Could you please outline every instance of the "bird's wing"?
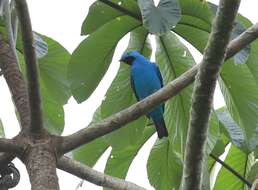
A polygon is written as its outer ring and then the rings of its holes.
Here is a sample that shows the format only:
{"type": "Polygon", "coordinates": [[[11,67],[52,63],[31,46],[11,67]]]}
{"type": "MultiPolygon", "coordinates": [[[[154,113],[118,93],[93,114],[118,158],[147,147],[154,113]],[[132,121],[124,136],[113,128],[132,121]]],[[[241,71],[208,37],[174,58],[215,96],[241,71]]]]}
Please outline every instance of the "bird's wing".
{"type": "Polygon", "coordinates": [[[131,86],[137,100],[138,101],[140,101],[140,99],[137,94],[135,89],[134,82],[132,77],[131,75],[130,80],[131,86]]]}
{"type": "MultiPolygon", "coordinates": [[[[152,64],[159,79],[160,80],[161,88],[165,85],[163,83],[163,78],[161,74],[160,70],[157,64],[156,63],[152,63],[152,64]]],[[[165,109],[165,103],[163,103],[162,105],[163,113],[165,109]]]]}
{"type": "Polygon", "coordinates": [[[157,64],[156,63],[152,63],[153,66],[158,77],[160,81],[161,87],[163,87],[163,79],[159,68],[157,64]]]}

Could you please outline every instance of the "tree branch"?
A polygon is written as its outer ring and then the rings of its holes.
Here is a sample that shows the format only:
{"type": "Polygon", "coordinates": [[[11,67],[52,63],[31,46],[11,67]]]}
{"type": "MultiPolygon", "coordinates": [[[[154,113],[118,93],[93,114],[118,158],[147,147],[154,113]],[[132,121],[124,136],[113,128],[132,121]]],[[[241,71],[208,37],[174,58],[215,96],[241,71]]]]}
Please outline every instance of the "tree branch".
{"type": "MultiPolygon", "coordinates": [[[[63,137],[63,143],[61,147],[61,151],[65,153],[106,134],[111,132],[136,119],[143,115],[150,109],[172,97],[177,95],[180,91],[192,83],[194,80],[200,65],[200,64],[195,66],[186,72],[176,79],[169,83],[159,91],[153,94],[140,102],[135,104],[128,108],[114,115],[107,118],[99,123],[93,124],[71,135],[63,137]]],[[[253,41],[257,38],[258,28],[258,23],[253,26],[249,28],[239,36],[232,41],[229,45],[226,54],[227,59],[236,54],[240,50],[253,41]]]]}
{"type": "Polygon", "coordinates": [[[16,8],[21,28],[23,42],[23,46],[26,65],[27,73],[28,89],[29,97],[30,113],[34,115],[31,117],[30,128],[31,132],[36,133],[40,132],[42,130],[43,126],[42,118],[41,103],[39,85],[38,76],[37,63],[34,45],[33,44],[33,36],[30,18],[26,0],[16,0],[16,8]]]}
{"type": "Polygon", "coordinates": [[[16,156],[11,154],[5,153],[0,153],[0,167],[2,167],[8,165],[15,157],[16,156]]]}
{"type": "Polygon", "coordinates": [[[200,65],[196,78],[193,92],[191,109],[188,133],[186,142],[185,155],[182,183],[182,190],[200,190],[202,182],[201,175],[202,177],[202,168],[204,151],[207,135],[209,118],[213,100],[213,96],[215,89],[217,79],[219,75],[220,68],[223,63],[225,58],[226,48],[230,39],[231,32],[233,28],[233,23],[241,0],[221,0],[219,6],[212,28],[210,36],[204,52],[203,59],[200,65]]]}
{"type": "Polygon", "coordinates": [[[14,154],[20,154],[22,153],[24,149],[23,146],[16,143],[15,142],[14,140],[10,139],[0,138],[0,152],[4,152],[14,154]]]}
{"type": "Polygon", "coordinates": [[[23,76],[18,67],[14,53],[11,48],[0,36],[0,61],[1,59],[0,67],[3,74],[10,90],[14,103],[19,115],[22,129],[23,128],[27,128],[29,126],[30,122],[30,112],[28,98],[27,90],[26,89],[26,85],[23,76]]]}
{"type": "Polygon", "coordinates": [[[71,159],[67,157],[62,157],[58,162],[58,168],[74,175],[78,177],[86,180],[99,186],[101,186],[117,190],[145,190],[145,188],[139,186],[133,183],[114,177],[106,175],[100,172],[96,171],[89,167],[77,161],[71,159]]]}
{"type": "Polygon", "coordinates": [[[12,24],[12,19],[10,7],[9,0],[3,0],[4,6],[4,15],[6,27],[6,32],[7,30],[9,44],[15,56],[16,62],[18,65],[18,57],[16,51],[16,43],[14,38],[14,34],[12,24]]]}
{"type": "Polygon", "coordinates": [[[249,28],[244,32],[236,38],[232,40],[227,48],[227,52],[226,57],[232,57],[235,53],[236,52],[240,51],[242,49],[258,38],[258,23],[255,24],[249,28]]]}
{"type": "Polygon", "coordinates": [[[29,176],[32,190],[59,190],[58,178],[56,172],[56,166],[57,160],[56,153],[54,147],[53,149],[54,145],[51,141],[51,139],[45,138],[41,143],[41,138],[38,143],[29,145],[26,150],[23,161],[25,163],[29,176]]]}

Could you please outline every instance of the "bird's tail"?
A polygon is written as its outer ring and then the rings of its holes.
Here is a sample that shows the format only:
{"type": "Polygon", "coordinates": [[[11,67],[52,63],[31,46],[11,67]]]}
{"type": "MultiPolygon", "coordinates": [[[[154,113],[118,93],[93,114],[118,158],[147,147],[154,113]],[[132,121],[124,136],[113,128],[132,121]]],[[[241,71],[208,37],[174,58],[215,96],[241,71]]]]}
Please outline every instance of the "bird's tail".
{"type": "Polygon", "coordinates": [[[164,137],[168,137],[168,133],[165,123],[163,116],[162,118],[156,119],[153,120],[154,124],[155,124],[156,130],[158,134],[158,138],[160,139],[164,137]]]}

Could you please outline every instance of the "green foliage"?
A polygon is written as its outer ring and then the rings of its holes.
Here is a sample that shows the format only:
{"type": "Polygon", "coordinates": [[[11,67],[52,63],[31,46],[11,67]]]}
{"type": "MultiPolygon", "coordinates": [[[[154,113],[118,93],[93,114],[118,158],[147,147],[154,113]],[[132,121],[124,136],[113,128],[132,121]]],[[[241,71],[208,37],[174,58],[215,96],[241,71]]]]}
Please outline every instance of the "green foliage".
{"type": "MultiPolygon", "coordinates": [[[[48,46],[48,51],[46,55],[38,59],[39,71],[40,75],[39,76],[40,88],[42,100],[43,116],[44,127],[48,129],[51,133],[56,134],[61,134],[63,130],[64,126],[64,114],[63,105],[66,104],[71,95],[70,90],[69,83],[67,79],[67,69],[70,57],[69,52],[57,42],[50,38],[44,36],[40,36],[48,46]]],[[[18,52],[19,62],[23,73],[25,76],[25,66],[22,49],[18,49],[17,54],[18,52]]],[[[16,47],[19,48],[19,46],[16,47]]]]}
{"type": "MultiPolygon", "coordinates": [[[[190,52],[180,39],[180,36],[202,53],[204,49],[210,33],[212,20],[217,7],[205,1],[195,0],[161,0],[156,8],[151,0],[139,0],[137,5],[137,0],[111,0],[138,16],[142,13],[143,23],[98,1],[93,3],[81,28],[82,35],[88,35],[79,45],[71,56],[60,44],[49,38],[37,35],[35,43],[39,60],[40,82],[45,127],[54,134],[62,134],[64,123],[64,107],[71,95],[80,103],[86,100],[96,88],[106,72],[111,62],[118,43],[126,34],[130,33],[130,40],[126,51],[137,50],[150,59],[152,51],[148,37],[150,33],[158,34],[155,38],[156,47],[155,54],[155,62],[158,64],[166,84],[178,77],[196,64],[190,52]]],[[[226,103],[226,107],[215,111],[211,115],[204,162],[204,168],[202,189],[208,190],[210,185],[210,174],[215,162],[207,156],[211,153],[216,156],[220,156],[225,150],[225,146],[232,143],[225,161],[238,172],[252,181],[254,176],[257,172],[257,163],[254,165],[254,151],[258,152],[258,134],[257,130],[258,116],[258,69],[257,65],[258,55],[258,42],[256,41],[226,62],[222,69],[219,80],[219,84],[226,103]]],[[[165,120],[169,133],[169,137],[161,140],[157,140],[152,148],[148,159],[147,168],[149,182],[156,190],[179,189],[180,185],[184,158],[184,151],[189,119],[192,89],[192,84],[166,102],[165,111],[165,120]]],[[[73,151],[73,158],[87,165],[93,166],[108,148],[113,148],[106,163],[105,173],[121,178],[125,178],[132,162],[147,140],[155,133],[155,129],[145,116],[144,116],[118,130],[95,140],[73,151]]],[[[121,63],[117,74],[106,94],[106,98],[95,113],[92,122],[94,123],[134,104],[136,100],[130,85],[130,67],[121,63]]],[[[246,189],[245,185],[223,167],[219,172],[214,189],[219,190],[224,188],[242,190],[246,189]]],[[[232,39],[242,33],[251,24],[244,16],[238,15],[233,33],[232,39]]],[[[23,56],[20,35],[18,35],[17,48],[22,70],[25,65],[22,60],[23,56]]],[[[0,32],[6,39],[6,33],[3,24],[0,20],[0,32]]],[[[4,136],[3,127],[0,121],[0,135],[4,136]]]]}
{"type": "MultiPolygon", "coordinates": [[[[195,64],[194,60],[188,49],[184,46],[174,34],[170,32],[170,33],[156,38],[157,47],[156,54],[156,60],[161,70],[163,77],[165,85],[166,84],[176,78],[189,69],[195,64]]],[[[192,85],[191,85],[185,89],[172,99],[166,102],[165,119],[168,129],[170,136],[171,141],[175,150],[183,155],[184,146],[188,124],[191,101],[192,85]]]]}
{"type": "Polygon", "coordinates": [[[243,150],[245,150],[246,153],[250,152],[250,149],[249,151],[247,145],[246,136],[244,130],[238,126],[238,124],[233,120],[228,111],[224,108],[223,108],[219,110],[218,109],[216,113],[219,119],[220,123],[220,125],[224,128],[224,132],[225,134],[230,140],[234,145],[243,150]]]}
{"type": "MultiPolygon", "coordinates": [[[[235,65],[231,59],[223,66],[220,83],[227,105],[226,109],[213,112],[211,118],[206,151],[205,170],[203,188],[209,190],[209,173],[214,165],[215,161],[207,157],[209,153],[218,156],[225,152],[225,147],[230,141],[246,152],[246,153],[240,151],[243,158],[256,147],[256,137],[255,124],[258,117],[256,111],[258,71],[254,64],[257,57],[258,43],[254,43],[250,49],[245,49],[233,58],[236,63],[247,63],[240,65],[235,65]]],[[[91,7],[82,27],[82,34],[90,34],[73,53],[68,72],[72,93],[78,102],[86,100],[97,86],[107,69],[112,59],[118,41],[127,33],[131,32],[129,44],[126,51],[137,50],[146,56],[150,56],[150,46],[148,40],[148,31],[142,27],[141,23],[119,11],[115,10],[96,0],[91,7]]],[[[179,0],[179,4],[175,1],[161,1],[158,7],[154,7],[153,2],[145,1],[139,1],[144,24],[148,29],[150,33],[167,33],[156,37],[156,62],[161,70],[165,84],[176,78],[193,66],[195,62],[191,54],[179,39],[177,35],[181,36],[202,53],[204,49],[211,29],[211,25],[214,14],[210,4],[196,0],[179,0]],[[165,8],[162,3],[168,3],[165,8]],[[170,6],[175,3],[172,10],[170,6]],[[164,25],[164,20],[169,22],[164,25]],[[150,9],[146,9],[149,5],[150,9]]],[[[165,110],[165,121],[169,131],[169,138],[165,140],[157,140],[150,153],[147,166],[148,176],[150,182],[157,190],[178,189],[180,185],[186,136],[189,118],[189,113],[191,101],[192,84],[166,103],[165,110]]],[[[92,142],[74,153],[76,159],[92,166],[107,148],[111,145],[112,149],[107,162],[105,172],[121,178],[125,178],[131,163],[143,145],[154,132],[153,126],[148,126],[148,122],[145,117],[141,118],[114,132],[92,142]]],[[[102,119],[135,103],[136,101],[130,86],[130,71],[127,65],[121,64],[118,72],[108,91],[99,111],[102,119]]],[[[232,38],[237,37],[245,28],[250,26],[250,22],[239,14],[232,38]]],[[[112,2],[118,3],[132,12],[136,15],[140,14],[136,1],[131,0],[125,1],[112,0],[112,2]]],[[[231,149],[226,161],[230,162],[233,154],[231,149]]],[[[218,188],[222,178],[219,177],[215,187],[218,188]]],[[[247,170],[246,166],[242,166],[241,170],[247,170]]],[[[219,176],[225,173],[222,169],[219,176]]],[[[239,183],[238,179],[233,179],[239,183]]],[[[232,176],[228,178],[232,180],[232,176]]]]}
{"type": "Polygon", "coordinates": [[[154,126],[148,126],[144,129],[142,137],[137,142],[132,145],[122,149],[113,148],[107,161],[105,169],[105,173],[114,176],[121,178],[125,178],[131,164],[138,152],[147,140],[152,136],[155,131],[154,126]]]}
{"type": "Polygon", "coordinates": [[[249,171],[247,175],[247,180],[251,183],[252,183],[257,179],[258,167],[258,162],[256,161],[251,167],[250,169],[249,167],[249,171]]]}
{"type": "MultiPolygon", "coordinates": [[[[114,9],[107,5],[99,1],[96,1],[91,5],[87,16],[82,25],[81,32],[82,35],[85,35],[90,34],[94,32],[105,24],[116,18],[124,15],[124,13],[114,9]]],[[[116,3],[125,8],[138,15],[140,14],[139,9],[136,2],[133,0],[110,0],[111,2],[116,3]]]]}
{"type": "Polygon", "coordinates": [[[163,34],[167,32],[177,24],[181,17],[181,13],[180,4],[179,6],[178,0],[160,0],[158,5],[157,7],[155,6],[153,1],[151,0],[138,0],[138,2],[142,15],[143,23],[146,28],[148,28],[149,32],[153,34],[163,34]]]}
{"type": "MultiPolygon", "coordinates": [[[[225,160],[225,162],[237,172],[244,177],[248,177],[247,176],[248,171],[249,173],[250,167],[253,164],[254,160],[252,155],[249,155],[243,152],[233,145],[232,145],[225,160]]],[[[219,173],[214,186],[214,190],[220,190],[225,188],[225,187],[229,190],[244,190],[246,187],[246,185],[234,175],[226,169],[222,168],[219,172],[219,173]]]]}
{"type": "Polygon", "coordinates": [[[68,77],[71,83],[71,90],[73,95],[77,102],[81,102],[88,98],[95,89],[104,75],[109,66],[113,56],[114,51],[119,40],[126,34],[130,31],[138,27],[139,27],[140,23],[134,19],[127,16],[122,16],[114,19],[109,22],[101,27],[84,40],[81,43],[73,53],[70,62],[68,69],[68,77]]]}
{"type": "Polygon", "coordinates": [[[163,190],[168,189],[179,189],[182,173],[182,166],[183,168],[182,158],[172,150],[173,146],[169,141],[167,138],[161,140],[157,140],[151,151],[148,161],[147,167],[149,182],[150,180],[151,185],[155,187],[155,189],[163,190]]]}
{"type": "Polygon", "coordinates": [[[249,66],[245,64],[237,65],[233,64],[232,60],[228,60],[224,65],[221,72],[221,77],[219,81],[220,86],[227,106],[227,108],[231,115],[238,125],[243,129],[245,134],[247,138],[247,146],[249,150],[254,150],[258,144],[257,137],[258,134],[256,129],[258,120],[258,112],[257,108],[258,102],[258,98],[257,94],[258,88],[257,84],[252,75],[248,67],[249,66]]]}
{"type": "MultiPolygon", "coordinates": [[[[95,165],[95,164],[99,158],[106,150],[109,146],[105,140],[104,137],[101,137],[89,143],[78,148],[72,152],[73,154],[73,158],[91,167],[95,165]]],[[[99,107],[95,112],[91,124],[95,123],[101,120],[102,119],[100,109],[99,107]]]]}
{"type": "Polygon", "coordinates": [[[62,105],[66,104],[71,95],[71,93],[69,87],[69,83],[67,79],[67,67],[70,57],[70,55],[68,51],[61,46],[61,45],[49,38],[44,37],[44,41],[47,43],[48,47],[48,51],[47,55],[39,59],[39,66],[40,72],[42,93],[44,94],[47,90],[48,92],[50,97],[60,104],[62,105]]]}

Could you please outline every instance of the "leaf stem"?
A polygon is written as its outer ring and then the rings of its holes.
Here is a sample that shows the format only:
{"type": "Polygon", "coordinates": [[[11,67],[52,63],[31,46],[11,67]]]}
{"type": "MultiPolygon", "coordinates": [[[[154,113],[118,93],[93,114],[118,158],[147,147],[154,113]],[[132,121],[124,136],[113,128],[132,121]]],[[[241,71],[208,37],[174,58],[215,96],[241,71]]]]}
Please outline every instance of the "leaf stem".
{"type": "Polygon", "coordinates": [[[119,5],[108,0],[98,0],[101,2],[121,12],[134,18],[137,20],[142,21],[141,17],[137,15],[131,11],[119,5]]]}
{"type": "Polygon", "coordinates": [[[227,164],[220,159],[215,156],[216,155],[210,154],[210,157],[214,159],[215,161],[219,163],[225,168],[238,178],[250,188],[252,187],[252,184],[240,174],[227,164]]]}

